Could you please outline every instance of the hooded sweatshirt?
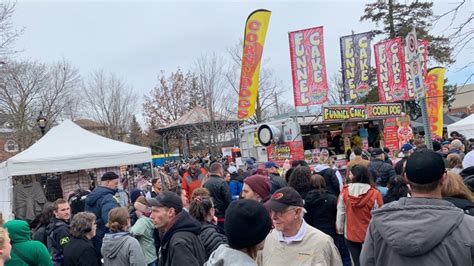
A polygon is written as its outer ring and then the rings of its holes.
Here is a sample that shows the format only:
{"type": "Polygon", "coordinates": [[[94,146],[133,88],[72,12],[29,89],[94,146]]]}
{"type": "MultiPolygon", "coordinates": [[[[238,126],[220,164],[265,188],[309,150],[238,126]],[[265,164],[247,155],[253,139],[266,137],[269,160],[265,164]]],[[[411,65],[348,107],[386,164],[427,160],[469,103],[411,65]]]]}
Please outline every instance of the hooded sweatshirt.
{"type": "Polygon", "coordinates": [[[129,229],[130,234],[136,238],[139,242],[140,246],[141,246],[145,256],[147,264],[149,264],[157,260],[156,251],[153,235],[154,233],[154,225],[151,219],[145,216],[141,216],[137,221],[134,226],[129,229]]]}
{"type": "MultiPolygon", "coordinates": [[[[22,220],[12,220],[3,225],[8,230],[12,245],[21,255],[33,265],[42,266],[52,266],[53,264],[50,255],[45,245],[39,241],[31,240],[30,236],[31,232],[29,226],[27,222],[22,220]]],[[[7,266],[28,266],[28,263],[21,259],[12,248],[10,255],[11,255],[11,259],[4,264],[7,266]]]]}
{"type": "Polygon", "coordinates": [[[445,200],[429,198],[402,198],[398,201],[390,203],[377,210],[373,211],[373,217],[369,227],[360,258],[361,265],[428,265],[432,266],[443,265],[474,265],[474,217],[466,215],[461,210],[445,200]]]}
{"type": "Polygon", "coordinates": [[[118,233],[114,233],[106,234],[103,240],[103,244],[101,250],[102,255],[104,259],[104,265],[125,266],[138,266],[147,265],[142,249],[138,241],[134,238],[130,236],[128,232],[120,232],[118,233]]]}
{"type": "Polygon", "coordinates": [[[337,207],[336,228],[339,234],[344,233],[346,239],[352,241],[352,242],[363,243],[369,223],[371,219],[371,211],[380,207],[383,205],[383,200],[379,191],[371,185],[363,183],[351,183],[344,186],[342,191],[339,197],[337,207]]]}
{"type": "Polygon", "coordinates": [[[161,240],[161,247],[159,253],[159,265],[170,265],[201,266],[206,260],[206,252],[204,247],[198,237],[202,225],[185,211],[181,211],[175,218],[174,224],[165,232],[161,240]]]}
{"type": "Polygon", "coordinates": [[[230,248],[227,244],[224,244],[219,246],[211,255],[208,261],[203,266],[257,266],[257,263],[249,256],[245,253],[241,251],[230,248]]]}

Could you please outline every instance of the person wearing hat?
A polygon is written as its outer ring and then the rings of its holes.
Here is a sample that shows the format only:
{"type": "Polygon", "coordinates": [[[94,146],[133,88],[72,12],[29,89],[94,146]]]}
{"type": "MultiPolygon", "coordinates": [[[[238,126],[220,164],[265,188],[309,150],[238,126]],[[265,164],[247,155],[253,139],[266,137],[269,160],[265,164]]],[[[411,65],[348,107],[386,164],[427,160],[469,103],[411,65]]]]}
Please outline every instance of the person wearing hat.
{"type": "Polygon", "coordinates": [[[215,214],[217,218],[218,224],[222,229],[224,226],[225,212],[228,206],[232,202],[232,197],[228,183],[224,180],[224,170],[222,164],[218,162],[215,162],[211,164],[209,171],[209,178],[207,182],[203,184],[203,187],[207,189],[210,193],[210,195],[214,201],[215,207],[215,214]]]}
{"type": "Polygon", "coordinates": [[[230,176],[229,187],[232,197],[233,200],[238,199],[241,193],[243,186],[243,177],[239,171],[234,165],[230,165],[227,170],[229,172],[230,176]]]}
{"type": "Polygon", "coordinates": [[[270,197],[271,193],[271,187],[270,180],[267,176],[259,175],[254,175],[248,177],[244,179],[244,183],[241,196],[244,199],[248,199],[257,201],[263,203],[267,201],[270,197]]]}
{"type": "Polygon", "coordinates": [[[267,161],[265,164],[265,168],[267,171],[270,178],[271,186],[271,193],[273,193],[277,190],[288,185],[284,178],[279,175],[278,170],[278,166],[275,162],[271,161],[267,161]]]}
{"type": "Polygon", "coordinates": [[[139,189],[133,189],[130,193],[130,204],[128,208],[130,217],[131,219],[131,226],[133,226],[138,219],[138,217],[136,213],[136,208],[135,210],[134,204],[139,197],[141,196],[145,196],[145,194],[143,190],[139,189]]]}
{"type": "Polygon", "coordinates": [[[159,256],[159,266],[175,265],[196,266],[203,265],[206,260],[206,252],[204,247],[198,237],[201,229],[201,224],[195,219],[189,215],[187,211],[183,211],[183,203],[180,196],[173,192],[165,191],[160,193],[154,198],[147,198],[147,203],[151,206],[152,212],[150,217],[154,224],[155,228],[163,232],[160,245],[159,256]]]}
{"type": "Polygon", "coordinates": [[[131,235],[137,239],[143,251],[147,265],[156,265],[157,257],[155,244],[154,237],[154,231],[155,227],[151,219],[149,218],[151,214],[151,209],[148,205],[144,195],[138,197],[133,203],[135,212],[138,219],[135,224],[130,227],[129,230],[130,235],[131,235]]]}
{"type": "Polygon", "coordinates": [[[441,155],[428,149],[424,149],[415,152],[408,158],[404,177],[411,187],[411,197],[402,198],[397,201],[386,205],[379,209],[372,211],[372,218],[367,232],[360,259],[361,265],[472,265],[474,256],[474,217],[468,215],[451,203],[442,199],[442,188],[446,181],[446,172],[441,155]]]}
{"type": "Polygon", "coordinates": [[[341,257],[331,237],[306,223],[303,218],[305,212],[303,199],[296,190],[290,187],[285,187],[278,190],[272,195],[271,199],[264,204],[267,208],[271,210],[273,224],[275,228],[266,238],[264,247],[262,253],[262,261],[259,265],[267,266],[274,265],[342,265],[341,257]]]}
{"type": "Polygon", "coordinates": [[[201,187],[202,185],[203,180],[206,178],[207,174],[206,170],[200,166],[197,159],[192,159],[189,163],[189,167],[183,175],[182,180],[182,189],[186,191],[187,195],[192,195],[192,192],[197,188],[201,187]]]}
{"type": "Polygon", "coordinates": [[[117,192],[119,181],[119,177],[116,173],[112,172],[106,172],[101,178],[100,185],[95,188],[87,197],[85,203],[85,211],[88,212],[94,213],[96,217],[97,226],[97,230],[96,234],[92,240],[96,249],[98,254],[102,254],[100,252],[104,235],[109,231],[106,226],[108,222],[108,215],[110,211],[115,208],[120,206],[119,202],[115,196],[117,192]]]}
{"type": "Polygon", "coordinates": [[[388,182],[390,178],[394,176],[395,174],[394,168],[389,164],[385,163],[385,154],[382,149],[378,148],[374,148],[371,155],[372,155],[371,161],[369,165],[369,170],[377,174],[374,178],[378,186],[386,187],[388,182]]]}
{"type": "Polygon", "coordinates": [[[272,222],[265,208],[261,203],[251,200],[242,199],[232,202],[227,209],[225,217],[225,228],[228,244],[222,244],[211,254],[209,260],[203,265],[208,266],[257,266],[257,252],[262,249],[264,241],[272,227],[272,222]]]}

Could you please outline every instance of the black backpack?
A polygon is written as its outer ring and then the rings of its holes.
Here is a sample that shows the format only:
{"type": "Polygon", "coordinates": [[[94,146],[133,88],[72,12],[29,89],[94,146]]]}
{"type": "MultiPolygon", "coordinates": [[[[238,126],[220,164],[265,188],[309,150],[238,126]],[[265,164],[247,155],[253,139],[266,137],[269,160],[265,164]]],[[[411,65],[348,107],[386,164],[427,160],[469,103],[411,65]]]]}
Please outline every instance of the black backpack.
{"type": "Polygon", "coordinates": [[[68,202],[69,202],[71,210],[71,217],[80,212],[84,212],[85,208],[85,202],[87,197],[90,193],[89,191],[79,190],[70,195],[68,202]]]}
{"type": "Polygon", "coordinates": [[[68,226],[65,223],[61,222],[56,222],[53,224],[48,226],[46,230],[47,236],[47,248],[52,258],[53,264],[56,265],[62,265],[64,260],[63,251],[60,244],[56,240],[56,233],[59,228],[68,226]]]}

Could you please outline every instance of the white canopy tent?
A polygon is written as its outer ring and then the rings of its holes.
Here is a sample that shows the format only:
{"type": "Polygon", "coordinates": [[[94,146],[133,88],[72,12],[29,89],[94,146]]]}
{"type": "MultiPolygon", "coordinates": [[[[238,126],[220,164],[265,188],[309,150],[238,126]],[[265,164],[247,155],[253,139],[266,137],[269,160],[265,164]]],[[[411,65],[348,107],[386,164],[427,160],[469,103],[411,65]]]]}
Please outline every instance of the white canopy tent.
{"type": "Polygon", "coordinates": [[[59,125],[51,129],[39,140],[32,146],[15,156],[0,164],[0,210],[6,218],[11,217],[12,207],[12,177],[24,175],[69,171],[125,165],[130,165],[151,162],[151,150],[148,148],[129,144],[110,139],[97,135],[82,128],[77,125],[70,120],[66,120],[59,125]]]}
{"type": "Polygon", "coordinates": [[[457,122],[450,125],[449,124],[447,128],[448,130],[448,134],[451,134],[451,132],[456,131],[459,133],[464,135],[467,139],[472,138],[474,138],[474,114],[471,114],[471,115],[457,122]]]}

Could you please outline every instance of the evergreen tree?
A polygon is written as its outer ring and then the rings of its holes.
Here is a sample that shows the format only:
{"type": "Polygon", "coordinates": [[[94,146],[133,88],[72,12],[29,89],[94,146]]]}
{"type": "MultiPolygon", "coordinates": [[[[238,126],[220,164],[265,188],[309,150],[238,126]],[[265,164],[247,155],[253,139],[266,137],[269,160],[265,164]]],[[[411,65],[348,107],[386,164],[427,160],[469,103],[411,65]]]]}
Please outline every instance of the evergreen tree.
{"type": "Polygon", "coordinates": [[[146,131],[143,135],[143,142],[142,144],[151,148],[152,150],[152,154],[159,154],[163,153],[162,140],[161,136],[155,132],[158,127],[154,122],[153,120],[149,120],[146,131]]]}
{"type": "Polygon", "coordinates": [[[141,127],[136,118],[134,114],[132,117],[128,139],[129,139],[129,143],[137,145],[141,145],[143,137],[143,133],[141,127]]]}

